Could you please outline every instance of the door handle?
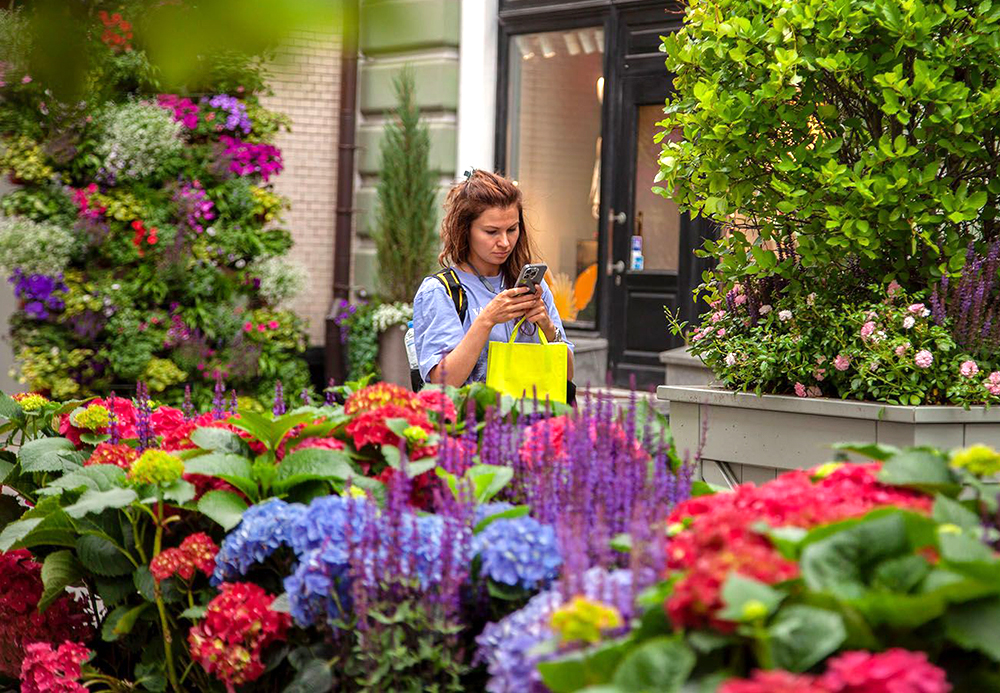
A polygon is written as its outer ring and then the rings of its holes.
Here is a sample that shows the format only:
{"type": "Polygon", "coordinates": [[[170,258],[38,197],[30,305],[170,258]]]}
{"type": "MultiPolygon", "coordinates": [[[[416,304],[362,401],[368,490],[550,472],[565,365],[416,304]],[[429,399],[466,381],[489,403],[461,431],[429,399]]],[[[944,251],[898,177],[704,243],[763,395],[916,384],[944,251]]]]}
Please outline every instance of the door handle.
{"type": "Polygon", "coordinates": [[[625,269],[625,264],[624,260],[620,260],[613,263],[608,263],[606,272],[608,277],[616,274],[620,274],[624,273],[625,269]]]}
{"type": "Polygon", "coordinates": [[[621,225],[625,224],[627,220],[627,214],[624,212],[618,212],[616,215],[612,209],[609,213],[609,220],[621,225]]]}

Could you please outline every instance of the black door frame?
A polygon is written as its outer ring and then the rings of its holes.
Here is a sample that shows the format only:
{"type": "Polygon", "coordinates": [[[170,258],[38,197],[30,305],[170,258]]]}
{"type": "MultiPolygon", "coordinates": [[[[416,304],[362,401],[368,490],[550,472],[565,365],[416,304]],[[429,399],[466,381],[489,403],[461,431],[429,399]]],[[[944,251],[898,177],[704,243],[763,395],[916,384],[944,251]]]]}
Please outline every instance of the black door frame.
{"type": "MultiPolygon", "coordinates": [[[[630,70],[652,76],[654,72],[636,69],[657,62],[659,73],[667,80],[662,54],[645,52],[628,30],[632,21],[653,21],[666,26],[669,22],[662,19],[667,12],[673,12],[679,27],[681,14],[680,4],[656,0],[500,0],[498,16],[497,77],[495,136],[495,167],[505,173],[507,164],[507,131],[509,123],[510,39],[513,35],[598,26],[603,26],[605,38],[603,65],[605,84],[602,120],[601,190],[598,237],[598,278],[596,292],[598,307],[594,330],[587,335],[608,337],[609,342],[624,337],[611,334],[614,285],[614,279],[607,270],[618,251],[610,244],[615,235],[610,226],[613,201],[623,199],[615,188],[615,152],[619,153],[624,124],[625,76],[630,70]]],[[[693,250],[701,244],[701,237],[711,234],[710,225],[699,219],[692,223],[686,214],[682,217],[680,259],[689,265],[683,275],[696,283],[704,264],[693,257],[693,250]]],[[[692,320],[699,312],[692,301],[680,300],[681,319],[692,320]]],[[[688,293],[693,286],[680,279],[678,293],[688,293]]]]}

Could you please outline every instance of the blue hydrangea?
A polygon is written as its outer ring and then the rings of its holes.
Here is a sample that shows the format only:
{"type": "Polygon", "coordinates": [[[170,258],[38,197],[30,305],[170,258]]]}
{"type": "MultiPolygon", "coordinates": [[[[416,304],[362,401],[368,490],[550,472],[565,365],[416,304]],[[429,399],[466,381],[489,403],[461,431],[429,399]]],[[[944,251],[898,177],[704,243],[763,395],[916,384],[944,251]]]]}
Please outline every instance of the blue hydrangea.
{"type": "Polygon", "coordinates": [[[292,548],[300,558],[309,552],[329,543],[347,544],[347,523],[349,518],[352,525],[352,534],[356,541],[362,534],[365,524],[365,500],[332,495],[313,499],[307,509],[296,518],[289,530],[289,541],[292,548]]]}
{"type": "Polygon", "coordinates": [[[513,509],[515,506],[508,502],[496,502],[488,503],[476,506],[475,510],[474,527],[487,518],[507,511],[513,509]]]}
{"type": "MultiPolygon", "coordinates": [[[[537,594],[521,609],[495,623],[488,623],[476,640],[478,646],[475,663],[485,663],[490,677],[486,687],[487,693],[540,693],[547,690],[536,667],[542,656],[533,653],[536,647],[556,636],[549,626],[551,615],[564,603],[561,589],[550,589],[537,594]]],[[[588,569],[582,576],[582,592],[586,597],[616,606],[627,624],[635,611],[632,598],[632,574],[628,569],[609,572],[601,567],[588,569]]]]}
{"type": "Polygon", "coordinates": [[[342,609],[350,608],[350,591],[349,570],[346,547],[340,544],[328,543],[323,547],[310,550],[302,559],[293,573],[284,579],[284,586],[290,600],[291,614],[297,623],[303,627],[331,621],[342,616],[342,609]]]}
{"type": "Polygon", "coordinates": [[[530,589],[546,584],[558,575],[558,569],[562,562],[554,527],[540,523],[534,518],[524,516],[516,518],[505,518],[494,521],[475,537],[474,552],[481,557],[481,573],[494,581],[508,585],[530,589]]]}
{"type": "Polygon", "coordinates": [[[281,546],[290,545],[290,530],[296,521],[306,510],[305,506],[298,504],[290,504],[278,499],[272,499],[263,503],[252,506],[245,511],[240,524],[229,533],[224,540],[216,557],[216,566],[212,578],[212,584],[217,585],[222,582],[244,575],[254,565],[262,562],[281,546]]]}

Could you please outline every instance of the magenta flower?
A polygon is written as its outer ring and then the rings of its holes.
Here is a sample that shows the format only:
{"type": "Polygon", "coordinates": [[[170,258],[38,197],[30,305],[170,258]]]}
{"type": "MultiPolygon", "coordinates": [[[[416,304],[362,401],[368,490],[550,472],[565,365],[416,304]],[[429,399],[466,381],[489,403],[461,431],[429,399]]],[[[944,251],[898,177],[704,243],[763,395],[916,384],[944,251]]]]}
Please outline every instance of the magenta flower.
{"type": "Polygon", "coordinates": [[[917,367],[927,369],[933,364],[933,356],[931,352],[927,350],[921,350],[914,356],[914,362],[917,367]]]}
{"type": "Polygon", "coordinates": [[[716,333],[718,337],[724,337],[726,333],[726,329],[724,328],[719,328],[716,333]]]}
{"type": "Polygon", "coordinates": [[[837,355],[833,362],[834,367],[839,371],[846,371],[850,366],[851,361],[850,357],[842,355],[837,355]]]}
{"type": "Polygon", "coordinates": [[[970,378],[977,374],[979,371],[977,364],[971,360],[967,360],[960,365],[960,373],[963,377],[970,378]]]}
{"type": "Polygon", "coordinates": [[[244,331],[249,333],[253,331],[253,323],[249,321],[246,321],[243,327],[244,331]]]}
{"type": "Polygon", "coordinates": [[[272,330],[275,330],[279,328],[280,324],[277,320],[271,320],[268,324],[268,328],[272,330]]]}
{"type": "Polygon", "coordinates": [[[826,673],[820,677],[819,682],[823,688],[831,693],[863,693],[879,691],[910,691],[924,693],[949,693],[952,689],[943,670],[930,663],[925,653],[893,648],[880,653],[861,651],[846,652],[829,661],[826,673]]]}

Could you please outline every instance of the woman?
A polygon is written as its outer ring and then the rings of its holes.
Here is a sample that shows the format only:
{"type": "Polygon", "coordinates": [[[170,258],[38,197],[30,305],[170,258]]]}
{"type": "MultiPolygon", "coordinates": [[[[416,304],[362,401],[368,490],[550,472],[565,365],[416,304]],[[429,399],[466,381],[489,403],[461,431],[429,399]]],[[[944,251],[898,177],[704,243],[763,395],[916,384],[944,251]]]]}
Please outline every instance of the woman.
{"type": "MultiPolygon", "coordinates": [[[[486,171],[475,170],[451,189],[445,202],[446,213],[441,229],[443,249],[438,258],[441,265],[454,269],[469,301],[464,321],[460,317],[445,285],[433,276],[424,280],[414,299],[414,336],[421,377],[425,382],[442,383],[457,386],[486,379],[488,341],[508,342],[517,322],[525,317],[515,341],[535,342],[540,328],[549,342],[565,341],[562,322],[554,306],[551,292],[544,281],[531,293],[527,288],[514,286],[522,266],[532,261],[532,251],[523,215],[521,190],[508,179],[486,171]]],[[[573,378],[573,345],[568,343],[568,378],[573,378]]]]}

